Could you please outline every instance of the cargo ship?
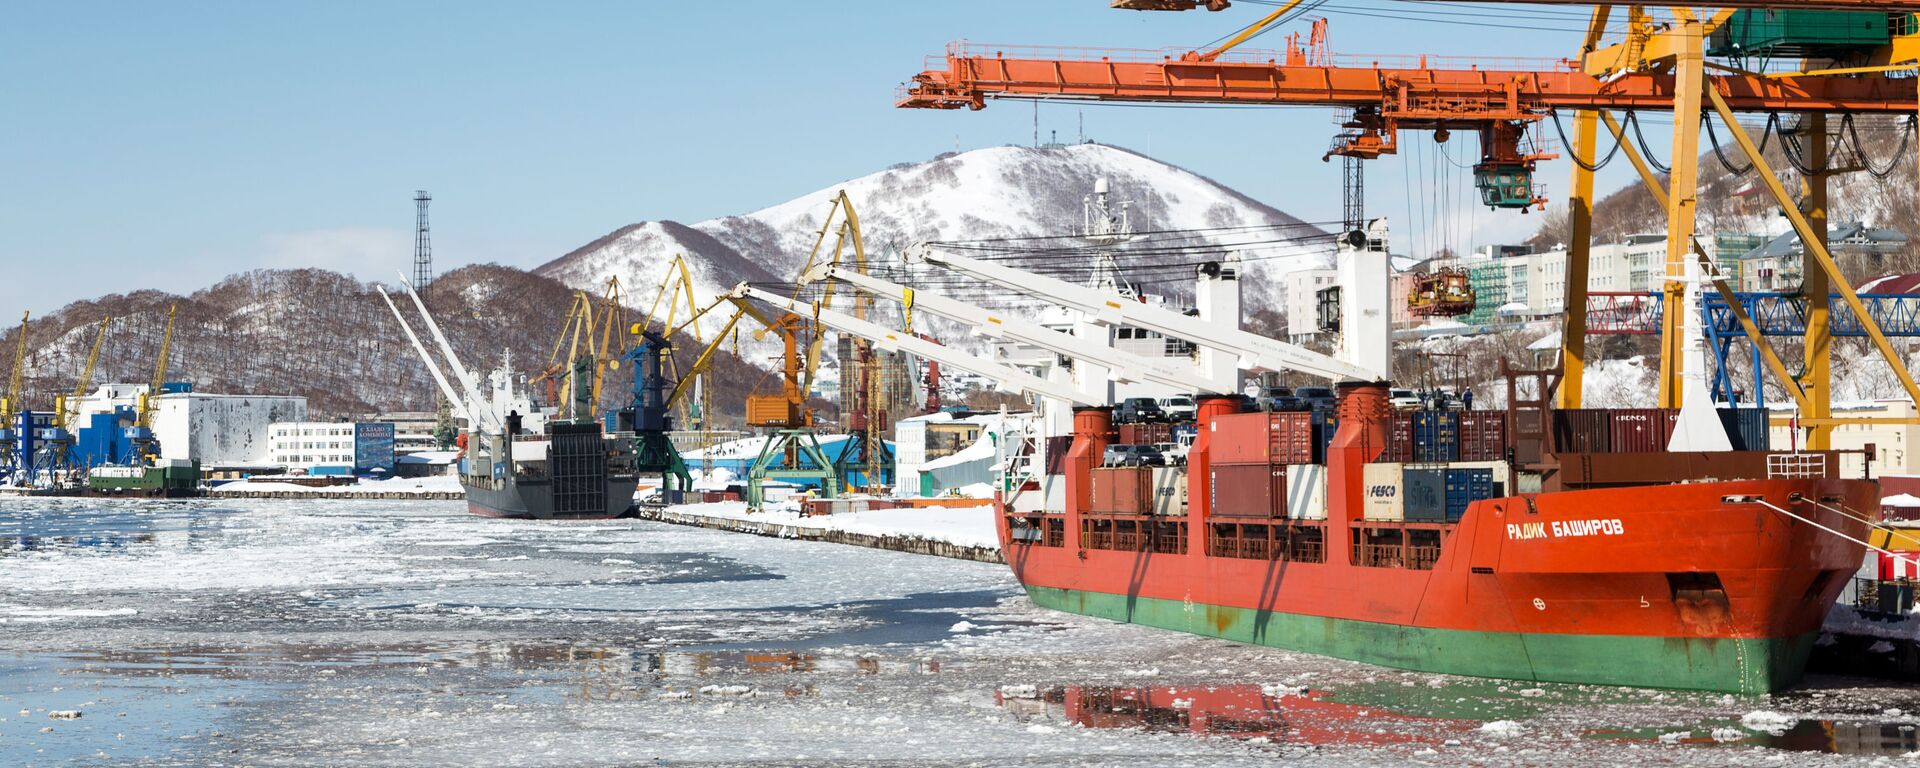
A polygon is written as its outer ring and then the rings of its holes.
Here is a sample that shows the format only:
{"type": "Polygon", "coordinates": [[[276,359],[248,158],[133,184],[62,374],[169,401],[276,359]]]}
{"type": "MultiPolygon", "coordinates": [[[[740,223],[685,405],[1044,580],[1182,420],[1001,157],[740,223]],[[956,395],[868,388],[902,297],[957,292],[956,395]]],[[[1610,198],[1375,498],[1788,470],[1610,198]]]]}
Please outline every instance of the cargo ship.
{"type": "MultiPolygon", "coordinates": [[[[511,357],[504,354],[499,368],[487,377],[487,390],[459,358],[413,286],[402,275],[403,284],[454,378],[450,379],[382,287],[379,291],[441,392],[467,426],[458,437],[461,451],[458,472],[471,514],[493,517],[544,519],[609,519],[631,514],[638,483],[634,433],[608,430],[585,414],[592,402],[581,404],[579,377],[569,377],[569,390],[575,393],[567,418],[559,418],[557,409],[536,407],[513,375],[511,357]]],[[[571,370],[592,370],[590,362],[571,370]]]]}
{"type": "Polygon", "coordinates": [[[200,495],[199,488],[200,469],[197,461],[181,460],[157,460],[151,465],[114,465],[95,467],[88,471],[87,486],[89,495],[157,498],[188,498],[200,495]]]}
{"type": "Polygon", "coordinates": [[[509,412],[504,433],[469,432],[463,436],[463,454],[459,463],[460,480],[471,514],[494,517],[542,519],[606,519],[624,516],[633,510],[638,481],[634,459],[634,439],[630,433],[604,433],[600,424],[548,420],[539,432],[527,432],[518,412],[509,412]]]}
{"type": "Polygon", "coordinates": [[[1862,560],[1864,539],[1880,498],[1877,482],[1842,478],[1840,454],[1767,451],[1666,452],[1665,441],[1633,432],[1667,428],[1660,418],[1609,420],[1652,450],[1614,449],[1609,438],[1581,428],[1578,412],[1511,406],[1463,440],[1459,411],[1394,414],[1385,384],[1346,384],[1327,419],[1307,413],[1243,413],[1242,397],[1200,397],[1196,438],[1184,467],[1102,467],[1114,427],[1108,407],[1075,408],[1073,434],[1040,480],[1015,481],[997,498],[997,530],[1008,563],[1036,605],[1080,614],[1410,670],[1519,680],[1761,693],[1783,689],[1799,680],[1825,614],[1862,560]]]}

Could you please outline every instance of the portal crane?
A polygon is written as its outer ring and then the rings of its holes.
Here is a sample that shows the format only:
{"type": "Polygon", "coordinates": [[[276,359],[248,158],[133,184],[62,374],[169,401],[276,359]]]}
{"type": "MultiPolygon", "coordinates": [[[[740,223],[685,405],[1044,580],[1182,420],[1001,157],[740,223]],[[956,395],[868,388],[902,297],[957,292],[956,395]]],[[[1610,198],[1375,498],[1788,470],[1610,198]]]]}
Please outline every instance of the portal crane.
{"type": "Polygon", "coordinates": [[[129,452],[124,463],[131,464],[151,463],[159,455],[160,449],[153,428],[153,419],[157,406],[157,399],[162,393],[170,360],[170,354],[177,309],[177,305],[170,305],[162,341],[156,361],[154,372],[147,389],[138,396],[134,424],[124,432],[129,452]]]}
{"type": "Polygon", "coordinates": [[[0,480],[4,480],[20,466],[19,448],[21,439],[18,405],[22,398],[24,366],[30,312],[23,312],[11,373],[6,390],[0,393],[0,480]]]}

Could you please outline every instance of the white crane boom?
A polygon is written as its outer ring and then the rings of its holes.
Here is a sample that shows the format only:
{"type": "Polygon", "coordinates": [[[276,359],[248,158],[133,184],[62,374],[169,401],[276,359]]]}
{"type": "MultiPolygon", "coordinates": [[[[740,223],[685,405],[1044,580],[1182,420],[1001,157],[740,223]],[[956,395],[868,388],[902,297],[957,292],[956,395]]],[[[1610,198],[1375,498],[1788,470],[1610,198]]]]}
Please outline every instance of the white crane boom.
{"type": "Polygon", "coordinates": [[[404,274],[400,274],[401,284],[406,290],[422,317],[423,322],[438,345],[449,366],[468,395],[470,421],[476,416],[475,411],[483,412],[486,424],[495,430],[504,428],[493,408],[488,406],[491,401],[484,396],[477,381],[460,361],[438,324],[434,319],[414,287],[404,274]]]}
{"type": "Polygon", "coordinates": [[[1229,383],[1211,381],[1194,371],[1182,371],[1156,360],[1036,325],[1019,318],[1003,318],[984,308],[831,265],[821,265],[802,275],[800,282],[806,284],[822,279],[835,280],[927,312],[971,325],[977,333],[990,337],[1007,338],[1027,343],[1053,353],[1091,362],[1108,368],[1113,379],[1129,382],[1144,380],[1192,393],[1232,394],[1237,390],[1229,383]]]}
{"type": "Polygon", "coordinates": [[[425,346],[419,339],[383,286],[376,285],[377,290],[392,312],[407,337],[426,366],[441,392],[453,410],[455,416],[471,419],[463,399],[453,388],[425,346]]]}
{"type": "Polygon", "coordinates": [[[1024,295],[1037,297],[1084,313],[1091,321],[1106,325],[1131,325],[1238,355],[1240,369],[1291,370],[1331,380],[1379,381],[1385,378],[1383,374],[1292,344],[1132,300],[1103,291],[969,257],[936,252],[930,244],[923,243],[907,251],[908,259],[929,262],[1024,295]]]}
{"type": "Polygon", "coordinates": [[[754,289],[742,284],[730,293],[737,298],[751,298],[798,315],[815,317],[822,325],[840,332],[868,339],[881,349],[902,351],[938,362],[942,365],[988,377],[1015,391],[1080,405],[1107,405],[1093,402],[1083,394],[1062,383],[1052,382],[1003,364],[987,360],[898,331],[831,310],[817,309],[809,303],[754,289]]]}

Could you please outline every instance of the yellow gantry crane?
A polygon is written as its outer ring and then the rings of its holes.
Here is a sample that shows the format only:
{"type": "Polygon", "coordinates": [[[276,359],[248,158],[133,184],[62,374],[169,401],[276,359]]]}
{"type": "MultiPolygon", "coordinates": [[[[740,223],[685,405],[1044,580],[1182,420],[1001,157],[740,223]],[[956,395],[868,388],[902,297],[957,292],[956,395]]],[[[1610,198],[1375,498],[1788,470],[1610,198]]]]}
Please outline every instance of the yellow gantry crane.
{"type": "Polygon", "coordinates": [[[146,391],[138,396],[134,426],[128,431],[130,455],[125,463],[131,464],[148,463],[158,456],[159,450],[152,426],[157,400],[165,383],[165,378],[170,362],[171,346],[177,309],[176,305],[170,305],[162,341],[158,354],[154,371],[146,391]]]}
{"type": "Polygon", "coordinates": [[[618,367],[620,358],[625,349],[626,339],[617,329],[625,327],[627,319],[622,288],[617,278],[610,278],[599,302],[600,316],[595,318],[595,300],[584,291],[576,291],[562,328],[551,351],[548,365],[534,380],[547,383],[548,400],[560,407],[567,418],[573,420],[592,420],[600,402],[605,372],[618,367]],[[563,382],[566,392],[563,399],[558,390],[563,382]]]}
{"type": "Polygon", "coordinates": [[[19,435],[17,429],[17,407],[22,395],[25,351],[27,347],[27,335],[30,312],[23,314],[10,376],[6,390],[0,393],[0,480],[19,466],[18,455],[19,435]]]}
{"type": "Polygon", "coordinates": [[[80,400],[86,396],[90,387],[103,343],[111,324],[112,316],[105,316],[100,322],[95,339],[74,390],[71,395],[55,397],[54,426],[63,429],[77,429],[78,409],[80,400]]]}

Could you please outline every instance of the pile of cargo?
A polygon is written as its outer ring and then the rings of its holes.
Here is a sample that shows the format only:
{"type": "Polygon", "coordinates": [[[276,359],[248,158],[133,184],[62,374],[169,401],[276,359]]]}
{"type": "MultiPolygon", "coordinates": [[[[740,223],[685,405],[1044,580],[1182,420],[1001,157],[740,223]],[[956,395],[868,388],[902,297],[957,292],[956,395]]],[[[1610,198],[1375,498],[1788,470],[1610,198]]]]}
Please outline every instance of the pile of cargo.
{"type": "Polygon", "coordinates": [[[1213,418],[1209,438],[1211,513],[1215,518],[1319,520],[1327,519],[1325,456],[1333,431],[1332,421],[1323,411],[1239,413],[1213,418]]]}
{"type": "Polygon", "coordinates": [[[1470,461],[1475,462],[1500,461],[1506,459],[1508,442],[1505,411],[1414,410],[1395,413],[1390,424],[1387,447],[1379,460],[1393,463],[1470,461]]]}
{"type": "Polygon", "coordinates": [[[1505,495],[1510,481],[1509,465],[1503,461],[1482,462],[1399,463],[1387,462],[1368,464],[1363,471],[1363,519],[1375,522],[1458,523],[1473,502],[1505,495]]]}
{"type": "MultiPolygon", "coordinates": [[[[1658,453],[1666,451],[1678,416],[1677,409],[1636,408],[1632,409],[1566,409],[1553,411],[1552,434],[1554,450],[1559,453],[1658,453]]],[[[1770,451],[1768,411],[1763,408],[1722,408],[1717,412],[1734,451],[1770,451]]]]}
{"type": "Polygon", "coordinates": [[[1090,480],[1091,490],[1088,512],[1099,515],[1132,515],[1185,516],[1188,508],[1188,476],[1185,466],[1111,466],[1093,469],[1090,480]]]}

